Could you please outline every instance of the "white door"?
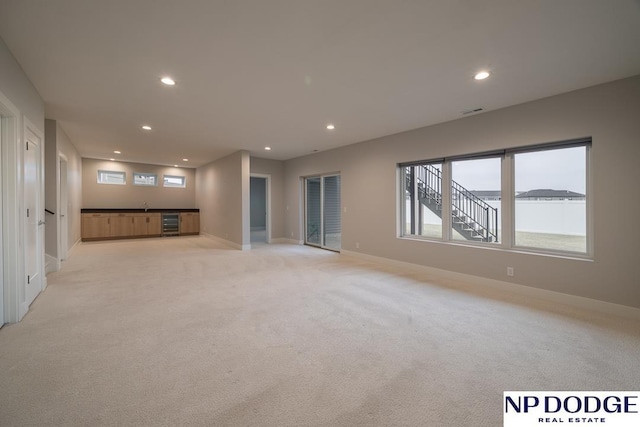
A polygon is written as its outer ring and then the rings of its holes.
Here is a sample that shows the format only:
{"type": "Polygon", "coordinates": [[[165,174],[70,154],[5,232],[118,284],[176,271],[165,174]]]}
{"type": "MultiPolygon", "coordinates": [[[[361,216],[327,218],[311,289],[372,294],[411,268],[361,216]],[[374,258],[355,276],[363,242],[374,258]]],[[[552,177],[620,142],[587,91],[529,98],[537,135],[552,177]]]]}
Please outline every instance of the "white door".
{"type": "Polygon", "coordinates": [[[59,192],[60,196],[59,211],[59,236],[60,246],[58,251],[60,260],[64,260],[67,258],[68,248],[68,191],[67,168],[67,161],[61,157],[60,160],[60,187],[59,192]]]}
{"type": "MultiPolygon", "coordinates": [[[[3,216],[2,198],[0,198],[0,328],[4,323],[4,273],[3,269],[4,263],[4,257],[3,253],[4,249],[4,242],[2,230],[3,225],[2,214],[3,216]]],[[[3,119],[0,114],[0,154],[2,151],[2,142],[3,137],[2,126],[3,119]]],[[[2,177],[0,173],[0,188],[2,183],[1,180],[2,177]]],[[[2,160],[0,155],[0,165],[2,160]]]]}
{"type": "Polygon", "coordinates": [[[24,178],[25,222],[25,268],[26,272],[25,299],[25,304],[29,306],[42,289],[43,279],[42,263],[43,221],[43,206],[41,206],[41,167],[41,147],[39,138],[26,130],[26,149],[24,155],[24,178]]]}

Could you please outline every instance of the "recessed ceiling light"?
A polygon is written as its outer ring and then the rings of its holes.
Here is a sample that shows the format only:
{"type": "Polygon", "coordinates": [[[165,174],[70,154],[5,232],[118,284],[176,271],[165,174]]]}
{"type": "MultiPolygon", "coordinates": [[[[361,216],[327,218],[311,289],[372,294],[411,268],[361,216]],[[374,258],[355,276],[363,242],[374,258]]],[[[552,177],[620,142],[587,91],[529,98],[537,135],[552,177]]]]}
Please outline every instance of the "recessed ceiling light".
{"type": "Polygon", "coordinates": [[[271,149],[272,148],[268,146],[264,148],[266,151],[270,151],[271,149]]]}
{"type": "Polygon", "coordinates": [[[173,166],[176,168],[178,168],[180,166],[176,164],[176,165],[173,166]]]}
{"type": "Polygon", "coordinates": [[[333,130],[335,129],[335,125],[331,124],[328,124],[326,127],[327,130],[333,130]]]}
{"type": "Polygon", "coordinates": [[[479,80],[483,80],[489,77],[490,75],[491,74],[487,71],[479,71],[474,77],[474,79],[479,80]]]}
{"type": "Polygon", "coordinates": [[[183,158],[182,161],[187,162],[190,160],[186,158],[183,158]]]}
{"type": "Polygon", "coordinates": [[[113,151],[115,154],[121,154],[121,152],[117,150],[113,151]]]}
{"type": "Polygon", "coordinates": [[[150,130],[152,129],[151,126],[147,125],[143,125],[142,128],[144,130],[150,130]]]}
{"type": "Polygon", "coordinates": [[[171,86],[175,85],[177,83],[170,77],[166,76],[166,77],[161,78],[161,82],[166,85],[171,86]]]}
{"type": "Polygon", "coordinates": [[[111,161],[115,161],[115,159],[113,158],[108,159],[111,161]]]}

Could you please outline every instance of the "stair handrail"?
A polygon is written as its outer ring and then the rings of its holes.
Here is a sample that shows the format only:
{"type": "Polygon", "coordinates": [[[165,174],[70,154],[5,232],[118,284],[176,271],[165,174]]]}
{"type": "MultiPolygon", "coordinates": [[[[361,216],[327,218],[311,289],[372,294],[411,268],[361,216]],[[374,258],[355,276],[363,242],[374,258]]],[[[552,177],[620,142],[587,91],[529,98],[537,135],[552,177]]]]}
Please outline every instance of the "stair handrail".
{"type": "Polygon", "coordinates": [[[497,241],[497,208],[493,207],[478,197],[469,190],[452,179],[452,205],[461,213],[471,220],[475,224],[479,226],[481,230],[486,231],[487,235],[482,237],[487,241],[497,241]]]}
{"type": "MultiPolygon", "coordinates": [[[[469,190],[454,180],[452,180],[452,192],[451,197],[453,206],[472,223],[477,225],[480,229],[484,240],[489,242],[498,240],[497,231],[497,208],[493,207],[478,197],[469,190]]],[[[418,186],[419,195],[424,198],[428,198],[434,201],[438,207],[442,206],[442,171],[430,164],[426,164],[419,168],[414,168],[414,171],[418,171],[415,176],[418,186]]]]}

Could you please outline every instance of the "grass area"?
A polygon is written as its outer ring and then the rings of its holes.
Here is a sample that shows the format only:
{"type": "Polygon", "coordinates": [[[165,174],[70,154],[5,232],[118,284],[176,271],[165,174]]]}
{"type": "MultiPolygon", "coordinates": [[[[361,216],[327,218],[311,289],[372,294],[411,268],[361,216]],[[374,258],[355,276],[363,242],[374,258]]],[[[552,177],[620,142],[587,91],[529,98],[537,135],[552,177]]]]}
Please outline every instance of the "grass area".
{"type": "MultiPolygon", "coordinates": [[[[525,232],[517,231],[515,240],[516,246],[531,248],[586,253],[586,236],[565,235],[561,234],[525,232]]],[[[441,225],[433,224],[424,224],[422,236],[434,238],[442,238],[442,229],[441,225]]],[[[462,241],[467,240],[454,230],[452,235],[453,240],[462,241]]],[[[411,225],[407,225],[408,230],[411,225]]]]}
{"type": "Polygon", "coordinates": [[[555,250],[586,253],[586,236],[567,235],[543,233],[521,232],[516,232],[516,236],[515,242],[517,246],[555,250]]]}

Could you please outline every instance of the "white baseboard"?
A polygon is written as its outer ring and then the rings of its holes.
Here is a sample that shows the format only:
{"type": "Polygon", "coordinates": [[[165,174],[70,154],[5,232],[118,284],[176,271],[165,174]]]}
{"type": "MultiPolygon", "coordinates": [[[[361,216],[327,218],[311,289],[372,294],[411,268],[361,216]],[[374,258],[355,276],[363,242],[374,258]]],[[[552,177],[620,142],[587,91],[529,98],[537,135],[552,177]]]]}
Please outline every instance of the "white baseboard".
{"type": "Polygon", "coordinates": [[[380,264],[401,268],[405,270],[427,274],[432,277],[459,282],[461,287],[472,289],[483,288],[530,298],[534,298],[594,312],[609,316],[616,316],[640,321],[640,309],[633,307],[572,295],[491,279],[410,263],[346,250],[342,250],[341,255],[348,256],[380,264]]]}
{"type": "Polygon", "coordinates": [[[45,275],[54,272],[59,271],[61,267],[61,263],[59,259],[48,254],[45,254],[45,275]]]}
{"type": "Polygon", "coordinates": [[[273,240],[272,238],[270,243],[288,244],[301,245],[304,243],[302,241],[294,240],[295,239],[279,238],[274,238],[273,240]]]}
{"type": "Polygon", "coordinates": [[[81,244],[81,240],[79,237],[74,243],[71,248],[68,249],[67,254],[67,258],[69,258],[70,257],[72,252],[77,246],[81,244]]]}
{"type": "Polygon", "coordinates": [[[251,245],[241,245],[236,243],[208,233],[202,232],[200,234],[208,238],[217,242],[238,250],[249,250],[251,249],[251,245]]]}

